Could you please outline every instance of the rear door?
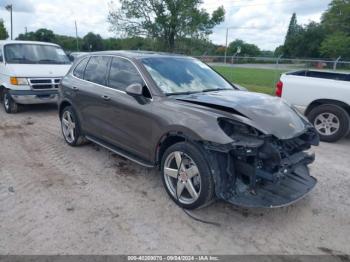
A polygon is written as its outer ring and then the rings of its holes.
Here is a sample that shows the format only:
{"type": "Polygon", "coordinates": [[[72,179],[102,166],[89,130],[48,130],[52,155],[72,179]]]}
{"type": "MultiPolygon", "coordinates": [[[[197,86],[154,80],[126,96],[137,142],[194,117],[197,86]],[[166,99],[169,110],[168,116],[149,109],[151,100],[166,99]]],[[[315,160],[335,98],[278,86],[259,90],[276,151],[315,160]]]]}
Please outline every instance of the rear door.
{"type": "Polygon", "coordinates": [[[151,151],[153,147],[152,142],[152,123],[154,119],[152,116],[152,102],[151,95],[141,75],[133,63],[127,59],[119,57],[113,57],[111,63],[107,85],[109,89],[105,91],[105,95],[111,99],[106,104],[104,118],[109,128],[105,134],[112,143],[133,154],[146,160],[150,160],[152,153],[151,151]],[[126,87],[135,83],[141,83],[144,87],[144,97],[136,98],[129,95],[125,92],[126,87]]]}
{"type": "Polygon", "coordinates": [[[104,138],[102,135],[104,130],[108,128],[108,124],[105,119],[105,115],[107,111],[105,101],[103,96],[107,79],[107,75],[111,58],[110,56],[92,56],[87,63],[84,74],[84,80],[80,82],[80,85],[76,87],[78,94],[76,104],[81,115],[84,131],[99,138],[104,138]]]}

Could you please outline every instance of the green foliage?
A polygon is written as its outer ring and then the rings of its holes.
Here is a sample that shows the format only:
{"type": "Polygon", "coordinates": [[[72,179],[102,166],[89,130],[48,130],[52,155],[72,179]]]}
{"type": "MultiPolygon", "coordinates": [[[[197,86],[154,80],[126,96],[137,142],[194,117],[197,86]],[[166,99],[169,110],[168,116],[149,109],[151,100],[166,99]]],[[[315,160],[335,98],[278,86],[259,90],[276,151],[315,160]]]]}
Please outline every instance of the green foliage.
{"type": "Polygon", "coordinates": [[[253,44],[249,44],[243,41],[244,40],[237,39],[229,44],[227,54],[230,55],[234,55],[237,51],[239,47],[241,48],[241,52],[240,52],[239,56],[256,56],[260,55],[261,51],[260,50],[257,46],[253,44]]]}
{"type": "Polygon", "coordinates": [[[8,36],[9,36],[7,31],[4,25],[4,22],[1,18],[0,20],[0,40],[3,40],[8,38],[8,36]]]}
{"type": "Polygon", "coordinates": [[[328,33],[341,32],[346,33],[344,34],[350,35],[350,0],[333,0],[330,4],[328,10],[323,14],[322,19],[322,23],[325,27],[328,33]]]}
{"type": "Polygon", "coordinates": [[[104,45],[102,37],[98,34],[95,34],[91,32],[88,33],[88,34],[83,37],[83,41],[82,48],[83,51],[99,51],[104,50],[104,45]]]}
{"type": "Polygon", "coordinates": [[[350,59],[350,36],[349,36],[344,33],[338,32],[328,36],[323,42],[321,46],[321,52],[323,56],[332,58],[336,58],[340,56],[344,59],[350,59]]]}
{"type": "Polygon", "coordinates": [[[341,55],[343,59],[348,58],[349,60],[350,56],[349,42],[348,38],[350,35],[350,0],[333,0],[330,4],[328,9],[323,13],[321,23],[310,22],[310,23],[304,26],[298,25],[296,14],[293,14],[289,26],[285,41],[283,47],[278,47],[275,51],[275,55],[283,54],[284,57],[290,57],[294,58],[299,57],[304,57],[315,58],[319,57],[330,58],[336,58],[341,55]]]}
{"type": "Polygon", "coordinates": [[[203,38],[212,33],[212,28],[223,21],[225,13],[224,8],[220,7],[210,15],[204,9],[200,9],[201,0],[120,0],[121,7],[116,9],[111,9],[109,13],[108,20],[111,26],[111,30],[118,34],[129,36],[144,36],[156,39],[166,48],[172,51],[175,47],[175,41],[185,38],[203,38]]]}

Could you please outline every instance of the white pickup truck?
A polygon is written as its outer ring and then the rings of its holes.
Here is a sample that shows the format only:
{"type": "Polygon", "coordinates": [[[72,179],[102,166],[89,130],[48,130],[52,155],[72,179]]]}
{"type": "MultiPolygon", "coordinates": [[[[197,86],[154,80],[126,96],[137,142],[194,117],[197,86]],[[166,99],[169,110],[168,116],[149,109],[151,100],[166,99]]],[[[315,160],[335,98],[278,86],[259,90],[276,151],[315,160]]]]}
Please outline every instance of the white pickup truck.
{"type": "Polygon", "coordinates": [[[307,117],[315,127],[319,134],[322,141],[330,142],[334,142],[347,135],[350,131],[350,73],[329,72],[312,70],[301,70],[282,74],[280,80],[276,86],[276,95],[284,99],[307,117]]]}
{"type": "Polygon", "coordinates": [[[18,109],[18,104],[54,103],[57,101],[58,87],[61,79],[69,70],[71,63],[61,47],[55,44],[42,42],[26,41],[0,41],[0,98],[3,102],[6,113],[15,113],[18,109]]]}

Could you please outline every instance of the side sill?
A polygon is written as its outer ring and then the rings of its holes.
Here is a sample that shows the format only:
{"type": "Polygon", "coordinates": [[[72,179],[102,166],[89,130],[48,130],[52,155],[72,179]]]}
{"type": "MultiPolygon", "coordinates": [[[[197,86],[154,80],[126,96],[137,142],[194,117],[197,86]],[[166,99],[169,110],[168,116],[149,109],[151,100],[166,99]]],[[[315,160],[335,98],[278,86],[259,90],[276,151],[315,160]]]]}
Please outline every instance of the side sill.
{"type": "Polygon", "coordinates": [[[124,150],[123,150],[112,145],[108,144],[104,142],[99,139],[89,136],[84,137],[92,142],[97,144],[111,151],[136,163],[143,166],[148,168],[152,168],[156,166],[155,165],[149,162],[147,162],[141,159],[130,154],[124,150]]]}

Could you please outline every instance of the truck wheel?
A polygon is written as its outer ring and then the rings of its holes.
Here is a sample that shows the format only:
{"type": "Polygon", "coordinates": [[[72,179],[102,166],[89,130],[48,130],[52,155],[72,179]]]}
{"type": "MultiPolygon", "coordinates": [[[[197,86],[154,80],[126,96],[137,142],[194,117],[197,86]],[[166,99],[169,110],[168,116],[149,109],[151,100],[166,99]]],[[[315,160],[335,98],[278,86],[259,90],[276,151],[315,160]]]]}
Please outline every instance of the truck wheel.
{"type": "Polygon", "coordinates": [[[67,143],[71,146],[77,146],[81,145],[85,143],[85,139],[83,135],[81,133],[78,119],[72,107],[68,106],[63,109],[63,111],[61,115],[61,127],[64,138],[67,143]]]}
{"type": "Polygon", "coordinates": [[[3,96],[3,103],[5,111],[10,114],[11,113],[17,113],[18,111],[18,104],[13,100],[11,96],[8,92],[9,91],[4,91],[3,96]]]}
{"type": "Polygon", "coordinates": [[[189,143],[180,142],[169,147],[165,152],[162,158],[161,167],[162,180],[167,192],[176,204],[186,209],[195,209],[206,205],[210,203],[214,196],[214,183],[211,172],[206,161],[203,153],[196,146],[189,143]]]}
{"type": "Polygon", "coordinates": [[[307,116],[309,120],[314,126],[320,136],[321,141],[329,142],[333,142],[337,141],[343,137],[349,132],[350,126],[350,116],[343,108],[336,105],[328,104],[318,106],[312,110],[307,116]]]}

